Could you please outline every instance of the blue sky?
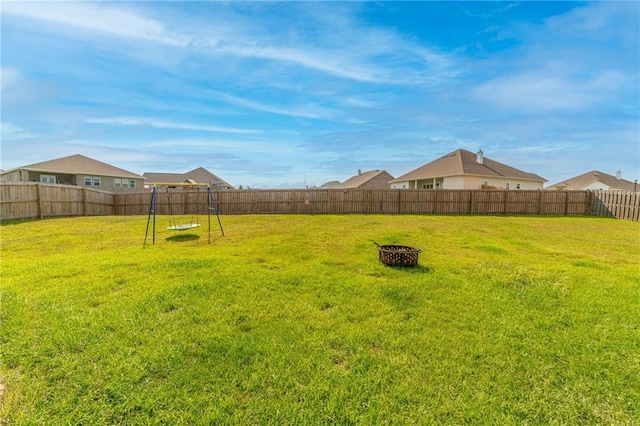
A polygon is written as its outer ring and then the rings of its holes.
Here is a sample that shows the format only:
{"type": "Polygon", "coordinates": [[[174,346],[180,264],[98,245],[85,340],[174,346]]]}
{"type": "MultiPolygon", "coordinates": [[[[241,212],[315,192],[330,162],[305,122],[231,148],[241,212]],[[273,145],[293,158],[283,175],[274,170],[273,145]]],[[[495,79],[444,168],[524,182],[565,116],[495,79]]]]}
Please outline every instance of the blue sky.
{"type": "Polygon", "coordinates": [[[3,1],[1,7],[2,110],[1,123],[2,148],[0,168],[6,169],[79,153],[140,174],[147,172],[183,172],[203,166],[234,186],[258,188],[286,188],[319,185],[332,180],[344,181],[361,170],[384,169],[396,177],[461,147],[474,152],[481,148],[487,157],[545,177],[551,184],[595,169],[614,175],[619,168],[627,180],[640,179],[640,3],[632,2],[44,2],[3,1]]]}

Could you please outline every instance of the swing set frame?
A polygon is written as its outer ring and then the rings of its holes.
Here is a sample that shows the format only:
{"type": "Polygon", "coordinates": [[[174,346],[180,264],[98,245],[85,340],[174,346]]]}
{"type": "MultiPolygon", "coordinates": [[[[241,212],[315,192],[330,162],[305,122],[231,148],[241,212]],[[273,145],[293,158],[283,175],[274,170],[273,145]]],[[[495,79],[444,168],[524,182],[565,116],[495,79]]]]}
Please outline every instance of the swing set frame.
{"type": "MultiPolygon", "coordinates": [[[[208,243],[211,243],[211,212],[213,211],[217,218],[222,237],[224,233],[221,221],[219,216],[217,204],[212,192],[209,184],[187,183],[165,183],[159,182],[153,184],[144,241],[143,248],[146,247],[150,224],[152,224],[152,244],[155,244],[156,236],[156,215],[157,209],[158,187],[166,187],[170,219],[170,226],[167,227],[168,230],[181,231],[192,229],[200,226],[199,221],[194,222],[192,218],[191,224],[176,225],[171,204],[171,194],[168,189],[171,187],[197,187],[199,193],[201,186],[206,186],[207,205],[208,243]]],[[[196,200],[196,212],[198,208],[198,200],[196,200]]],[[[198,215],[195,213],[194,216],[198,215]]]]}

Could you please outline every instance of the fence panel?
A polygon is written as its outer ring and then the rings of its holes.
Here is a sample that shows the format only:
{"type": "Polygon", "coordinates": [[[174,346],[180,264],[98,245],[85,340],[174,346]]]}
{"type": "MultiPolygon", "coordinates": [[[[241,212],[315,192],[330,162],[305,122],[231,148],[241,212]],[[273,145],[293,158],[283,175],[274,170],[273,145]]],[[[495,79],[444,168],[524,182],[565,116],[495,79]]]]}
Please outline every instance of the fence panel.
{"type": "Polygon", "coordinates": [[[36,183],[22,184],[3,184],[0,187],[0,217],[3,219],[12,219],[35,218],[40,217],[39,188],[36,183]]]}
{"type": "Polygon", "coordinates": [[[4,220],[11,219],[42,218],[47,217],[93,215],[115,215],[115,197],[113,193],[89,188],[68,185],[48,184],[33,182],[25,182],[23,183],[1,183],[0,188],[0,218],[4,220]]]}
{"type": "Polygon", "coordinates": [[[635,221],[640,221],[640,192],[634,191],[592,191],[588,213],[586,214],[604,217],[612,217],[617,219],[635,221]]]}

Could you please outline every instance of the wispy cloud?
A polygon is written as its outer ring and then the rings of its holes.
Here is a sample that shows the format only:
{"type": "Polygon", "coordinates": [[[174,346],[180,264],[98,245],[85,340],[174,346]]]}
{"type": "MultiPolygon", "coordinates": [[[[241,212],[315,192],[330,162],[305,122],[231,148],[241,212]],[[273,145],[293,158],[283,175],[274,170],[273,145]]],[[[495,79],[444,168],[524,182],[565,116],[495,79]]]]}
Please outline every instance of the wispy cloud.
{"type": "Polygon", "coordinates": [[[0,134],[5,142],[6,141],[18,140],[32,138],[39,136],[38,134],[30,131],[14,124],[5,122],[0,122],[0,134]]]}
{"type": "Polygon", "coordinates": [[[392,81],[388,75],[373,67],[369,67],[355,63],[344,56],[340,56],[330,52],[325,52],[320,49],[309,46],[303,49],[280,46],[264,46],[241,43],[217,43],[211,47],[215,52],[253,58],[287,62],[330,74],[335,76],[359,81],[379,83],[392,81]]]}
{"type": "Polygon", "coordinates": [[[89,118],[85,119],[85,123],[96,124],[100,124],[126,126],[144,126],[167,129],[174,129],[198,131],[213,132],[241,134],[256,134],[262,132],[259,130],[251,129],[216,126],[174,122],[152,118],[138,117],[111,117],[109,118],[89,118]]]}
{"type": "Polygon", "coordinates": [[[189,42],[188,38],[168,34],[165,25],[158,21],[144,17],[138,14],[120,7],[115,7],[99,3],[37,2],[38,3],[9,1],[3,3],[2,14],[34,19],[114,36],[133,38],[177,46],[184,46],[189,42]]]}
{"type": "Polygon", "coordinates": [[[226,55],[250,59],[266,60],[300,67],[341,78],[368,83],[414,84],[430,80],[440,81],[453,70],[444,70],[451,64],[447,55],[426,48],[387,30],[373,29],[350,17],[350,8],[343,8],[339,11],[344,14],[341,18],[323,19],[323,13],[319,12],[319,17],[311,13],[306,14],[307,19],[314,20],[317,25],[329,23],[333,26],[327,31],[317,34],[312,38],[297,29],[297,25],[289,23],[296,37],[290,37],[286,32],[261,30],[265,17],[260,15],[249,18],[237,13],[230,13],[205,24],[196,23],[186,31],[177,32],[174,27],[162,21],[162,17],[152,18],[144,16],[132,8],[128,8],[116,3],[78,3],[56,2],[48,3],[8,2],[3,5],[2,14],[32,19],[68,27],[129,39],[154,42],[166,45],[185,48],[208,55],[226,55]],[[394,60],[389,62],[396,64],[392,67],[380,67],[378,60],[384,56],[394,60]],[[228,22],[237,19],[242,25],[228,22]],[[421,68],[420,72],[414,72],[415,65],[421,68]]]}
{"type": "Polygon", "coordinates": [[[316,119],[325,119],[337,115],[337,111],[311,104],[302,105],[298,105],[289,108],[279,107],[272,104],[268,104],[244,98],[227,93],[214,91],[208,92],[216,97],[234,105],[253,110],[258,111],[294,117],[298,117],[316,119]]]}

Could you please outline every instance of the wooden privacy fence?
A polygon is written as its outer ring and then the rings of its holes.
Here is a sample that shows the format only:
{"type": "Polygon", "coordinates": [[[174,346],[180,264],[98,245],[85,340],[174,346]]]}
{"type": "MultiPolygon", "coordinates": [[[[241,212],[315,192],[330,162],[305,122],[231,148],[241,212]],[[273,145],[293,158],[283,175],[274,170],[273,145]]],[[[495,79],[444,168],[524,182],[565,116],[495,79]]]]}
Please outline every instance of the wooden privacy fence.
{"type": "MultiPolygon", "coordinates": [[[[522,215],[585,215],[589,213],[590,191],[501,191],[469,190],[365,190],[315,189],[311,190],[246,190],[213,192],[220,214],[346,214],[350,213],[371,214],[467,214],[488,215],[505,214],[522,215]]],[[[206,199],[193,191],[175,191],[168,193],[158,193],[156,214],[206,214],[206,199]],[[203,199],[197,203],[198,196],[203,199]]],[[[116,214],[125,215],[147,214],[149,210],[150,193],[116,194],[116,214]]]]}
{"type": "Polygon", "coordinates": [[[115,215],[115,197],[113,193],[78,186],[25,182],[23,183],[1,183],[0,188],[0,216],[2,220],[52,217],[61,216],[76,216],[115,215]]]}
{"type": "MultiPolygon", "coordinates": [[[[640,221],[640,192],[608,191],[474,190],[411,190],[401,189],[387,190],[297,189],[293,190],[230,190],[213,192],[220,214],[383,214],[522,215],[590,215],[636,221],[640,221]]],[[[151,191],[115,194],[83,187],[35,183],[2,183],[0,187],[0,219],[9,219],[88,215],[148,215],[151,191]]],[[[206,191],[177,189],[166,192],[159,190],[156,202],[156,215],[203,215],[207,213],[207,202],[206,191]]]]}

